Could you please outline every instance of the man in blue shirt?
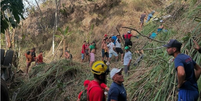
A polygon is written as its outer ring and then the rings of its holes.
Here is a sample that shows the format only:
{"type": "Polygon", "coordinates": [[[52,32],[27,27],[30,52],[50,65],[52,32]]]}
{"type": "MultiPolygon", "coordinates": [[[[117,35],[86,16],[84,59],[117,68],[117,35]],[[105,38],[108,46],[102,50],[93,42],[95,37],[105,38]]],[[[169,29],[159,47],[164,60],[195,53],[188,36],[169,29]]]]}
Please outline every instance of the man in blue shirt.
{"type": "Polygon", "coordinates": [[[150,20],[153,16],[155,12],[156,11],[152,11],[149,15],[148,13],[147,21],[146,22],[150,21],[150,20]]]}
{"type": "Polygon", "coordinates": [[[174,61],[178,79],[178,84],[177,86],[179,90],[178,97],[178,101],[197,101],[199,96],[198,88],[197,84],[197,80],[199,79],[201,72],[201,67],[197,64],[195,62],[191,57],[185,54],[180,53],[180,48],[181,50],[182,43],[181,43],[176,40],[172,39],[168,42],[169,43],[163,46],[168,48],[167,49],[168,54],[175,57],[174,61]]]}
{"type": "Polygon", "coordinates": [[[127,96],[126,91],[123,85],[124,79],[122,73],[122,69],[114,68],[113,68],[110,73],[110,77],[112,78],[113,82],[110,87],[108,94],[108,101],[127,101],[127,96]]]}
{"type": "Polygon", "coordinates": [[[111,38],[115,41],[113,42],[116,47],[116,41],[117,37],[113,34],[111,38]]]}

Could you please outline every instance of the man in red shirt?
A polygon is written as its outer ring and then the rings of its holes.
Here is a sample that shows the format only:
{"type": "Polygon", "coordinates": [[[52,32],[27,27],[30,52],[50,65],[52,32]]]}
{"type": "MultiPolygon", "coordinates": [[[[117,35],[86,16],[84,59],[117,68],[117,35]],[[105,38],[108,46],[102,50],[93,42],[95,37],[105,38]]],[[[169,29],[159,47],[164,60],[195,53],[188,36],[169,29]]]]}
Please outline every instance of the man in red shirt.
{"type": "Polygon", "coordinates": [[[86,45],[86,41],[85,40],[82,46],[82,50],[81,52],[82,56],[81,54],[82,63],[83,62],[85,54],[86,45]]]}
{"type": "Polygon", "coordinates": [[[131,37],[134,37],[139,38],[137,36],[133,36],[131,33],[131,31],[128,31],[126,35],[125,33],[123,36],[123,38],[125,42],[124,47],[125,45],[125,47],[130,45],[131,47],[132,45],[131,37]]]}
{"type": "Polygon", "coordinates": [[[102,83],[106,83],[106,77],[108,73],[107,65],[102,61],[98,61],[94,62],[92,66],[92,70],[91,70],[94,75],[94,80],[90,81],[90,82],[87,89],[88,101],[103,101],[107,100],[105,98],[104,91],[101,86],[102,83]]]}

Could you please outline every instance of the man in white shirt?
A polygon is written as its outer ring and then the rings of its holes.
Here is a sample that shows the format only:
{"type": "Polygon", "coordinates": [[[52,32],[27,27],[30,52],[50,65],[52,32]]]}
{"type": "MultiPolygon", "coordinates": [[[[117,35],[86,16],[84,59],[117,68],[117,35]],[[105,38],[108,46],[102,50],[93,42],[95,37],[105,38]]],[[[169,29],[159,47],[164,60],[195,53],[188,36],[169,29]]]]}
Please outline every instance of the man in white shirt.
{"type": "Polygon", "coordinates": [[[118,55],[114,50],[115,48],[114,43],[114,39],[111,39],[110,37],[110,42],[107,46],[109,49],[109,57],[108,61],[110,62],[110,60],[113,54],[116,58],[116,62],[118,59],[118,55]]]}
{"type": "Polygon", "coordinates": [[[123,62],[124,67],[124,71],[125,75],[129,76],[128,75],[128,71],[131,63],[132,58],[132,54],[129,50],[129,47],[127,45],[125,48],[126,53],[125,51],[124,60],[124,64],[123,62]]]}
{"type": "Polygon", "coordinates": [[[117,35],[117,38],[115,44],[116,42],[116,51],[118,55],[120,52],[121,56],[121,60],[123,63],[123,51],[121,47],[121,40],[120,35],[117,35]]]}

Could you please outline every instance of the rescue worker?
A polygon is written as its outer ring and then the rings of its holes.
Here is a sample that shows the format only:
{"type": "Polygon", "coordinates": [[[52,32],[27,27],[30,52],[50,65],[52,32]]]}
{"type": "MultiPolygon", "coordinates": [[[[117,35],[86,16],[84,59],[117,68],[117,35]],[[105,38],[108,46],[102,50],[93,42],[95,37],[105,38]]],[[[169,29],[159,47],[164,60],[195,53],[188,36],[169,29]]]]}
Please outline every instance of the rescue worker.
{"type": "Polygon", "coordinates": [[[106,83],[106,77],[109,71],[108,72],[107,65],[102,61],[98,61],[94,62],[92,66],[91,71],[94,75],[94,80],[90,81],[90,82],[87,89],[88,101],[103,101],[107,100],[105,98],[104,91],[101,86],[102,83],[106,83]]]}

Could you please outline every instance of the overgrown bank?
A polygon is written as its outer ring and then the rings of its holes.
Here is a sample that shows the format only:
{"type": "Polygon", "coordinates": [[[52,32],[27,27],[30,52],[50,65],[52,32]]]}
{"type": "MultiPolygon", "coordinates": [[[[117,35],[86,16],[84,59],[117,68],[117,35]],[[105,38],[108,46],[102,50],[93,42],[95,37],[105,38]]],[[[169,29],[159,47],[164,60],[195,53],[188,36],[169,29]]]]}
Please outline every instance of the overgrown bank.
{"type": "MultiPolygon", "coordinates": [[[[138,54],[134,53],[135,50],[143,48],[145,53],[143,58],[138,66],[132,66],[129,77],[126,77],[125,83],[125,87],[127,91],[129,100],[132,101],[175,101],[177,97],[176,80],[174,68],[173,63],[170,56],[169,57],[164,48],[156,48],[163,45],[165,43],[160,43],[153,41],[149,40],[145,37],[139,36],[139,38],[133,40],[134,44],[132,49],[134,60],[133,58],[133,62],[138,58],[138,54]]],[[[35,67],[34,72],[30,79],[31,80],[26,81],[22,87],[18,96],[18,100],[34,100],[50,100],[54,101],[56,100],[61,101],[65,99],[68,101],[72,101],[76,100],[78,92],[82,89],[82,82],[86,79],[93,79],[90,70],[87,64],[82,65],[78,63],[71,62],[71,61],[62,60],[60,61],[41,66],[35,67]]],[[[194,35],[201,46],[201,29],[200,22],[194,20],[195,17],[201,15],[200,8],[201,6],[198,0],[195,7],[189,6],[186,4],[181,4],[173,9],[171,13],[176,15],[169,19],[165,20],[165,28],[169,31],[158,34],[155,39],[164,41],[168,41],[170,39],[177,39],[183,43],[182,52],[192,56],[195,61],[199,64],[201,63],[201,55],[193,49],[192,38],[194,35]],[[178,11],[181,12],[177,15],[178,11]]],[[[156,30],[160,22],[156,21],[147,24],[141,32],[142,34],[147,36],[156,30]]],[[[199,78],[199,90],[201,87],[201,81],[199,78]]],[[[110,86],[110,82],[106,85],[110,86]]]]}

